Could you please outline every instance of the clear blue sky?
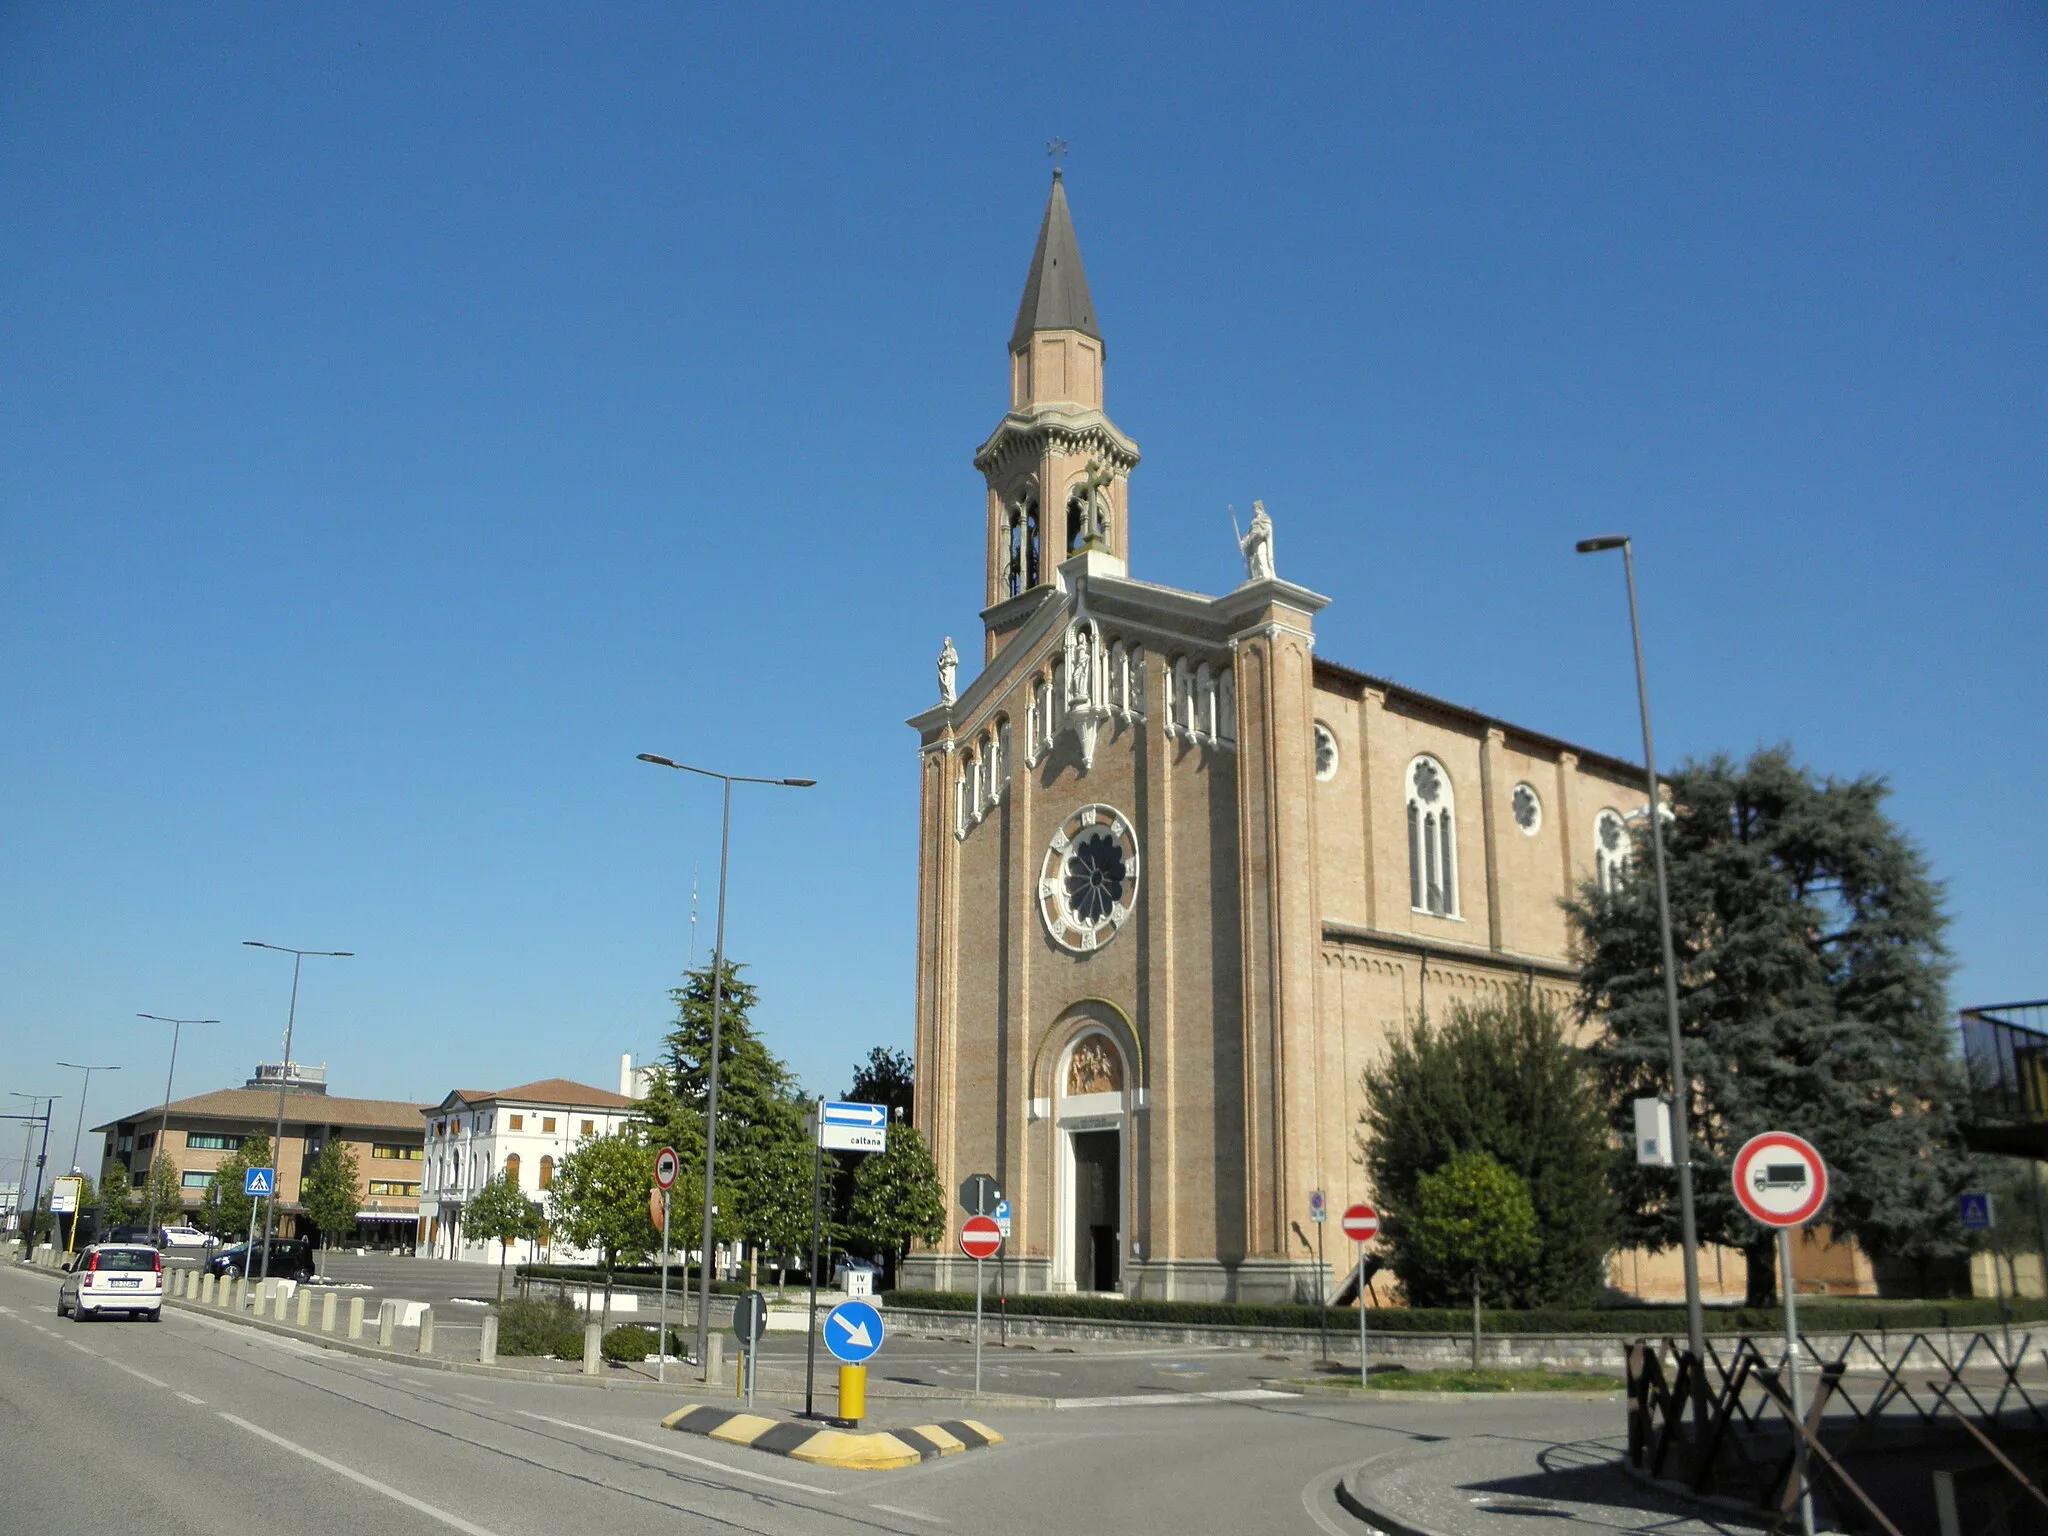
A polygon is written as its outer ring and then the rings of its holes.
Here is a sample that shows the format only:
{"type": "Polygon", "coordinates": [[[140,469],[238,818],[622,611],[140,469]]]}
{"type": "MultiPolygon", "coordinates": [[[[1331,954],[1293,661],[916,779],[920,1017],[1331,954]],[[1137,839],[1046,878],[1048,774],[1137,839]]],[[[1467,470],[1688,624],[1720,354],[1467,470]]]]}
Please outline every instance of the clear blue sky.
{"type": "Polygon", "coordinates": [[[0,1088],[60,1091],[65,1148],[81,1058],[125,1065],[93,1098],[94,1121],[155,1100],[167,1044],[135,1011],[223,1018],[186,1044],[181,1089],[221,1087],[277,1052],[291,967],[240,940],[357,950],[306,975],[298,1055],[329,1064],[337,1093],[421,1097],[557,1074],[610,1083],[619,1051],[653,1048],[688,949],[691,871],[701,868],[707,953],[719,846],[716,787],[634,763],[644,749],[821,784],[737,800],[729,944],[765,992],[760,1022],[813,1088],[837,1090],[870,1044],[911,1042],[916,711],[929,704],[941,636],[976,657],[983,492],[968,459],[1005,404],[1005,345],[1046,191],[1045,139],[1067,136],[1072,204],[1109,352],[1109,409],[1146,452],[1132,491],[1136,573],[1210,591],[1236,580],[1226,503],[1272,509],[1281,571],[1328,591],[1324,654],[1611,753],[1638,754],[1619,568],[1571,555],[1577,536],[1635,534],[1664,756],[1788,741],[1821,770],[1891,776],[1895,810],[1948,883],[1959,1002],[2048,994],[2039,809],[2048,798],[2043,573],[2048,567],[2048,12],[1977,6],[1477,7],[1030,11],[991,8],[11,6],[0,12],[0,808],[0,1088]]]}

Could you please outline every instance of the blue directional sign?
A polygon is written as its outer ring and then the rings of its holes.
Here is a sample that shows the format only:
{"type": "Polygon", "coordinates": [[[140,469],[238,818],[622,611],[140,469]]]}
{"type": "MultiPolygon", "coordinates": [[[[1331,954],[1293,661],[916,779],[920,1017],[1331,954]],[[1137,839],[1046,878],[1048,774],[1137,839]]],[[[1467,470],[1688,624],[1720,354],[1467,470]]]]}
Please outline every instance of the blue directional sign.
{"type": "Polygon", "coordinates": [[[273,1168],[263,1167],[252,1167],[245,1170],[244,1195],[270,1197],[274,1191],[275,1172],[273,1168]]]}
{"type": "Polygon", "coordinates": [[[858,1300],[849,1300],[834,1307],[825,1320],[824,1335],[828,1350],[843,1363],[860,1364],[872,1357],[881,1347],[884,1331],[882,1318],[878,1309],[870,1303],[858,1300]]]}
{"type": "Polygon", "coordinates": [[[1976,1231],[1989,1230],[1993,1224],[1993,1205],[1991,1193],[1986,1192],[1965,1192],[1959,1196],[1959,1209],[1961,1224],[1966,1229],[1976,1231]]]}
{"type": "Polygon", "coordinates": [[[885,1150],[889,1113],[887,1105],[842,1101],[820,1101],[818,1123],[820,1146],[827,1150],[876,1151],[885,1150]]]}

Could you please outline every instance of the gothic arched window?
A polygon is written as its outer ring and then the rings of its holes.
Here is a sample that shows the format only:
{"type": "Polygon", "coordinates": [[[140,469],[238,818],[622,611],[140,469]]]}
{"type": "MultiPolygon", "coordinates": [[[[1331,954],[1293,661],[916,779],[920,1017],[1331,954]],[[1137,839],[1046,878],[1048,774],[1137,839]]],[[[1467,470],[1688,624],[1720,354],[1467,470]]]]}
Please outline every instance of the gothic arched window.
{"type": "Polygon", "coordinates": [[[520,1188],[521,1163],[520,1154],[511,1153],[506,1156],[504,1163],[504,1171],[507,1181],[513,1189],[520,1188]]]}
{"type": "Polygon", "coordinates": [[[555,1166],[555,1161],[552,1156],[544,1155],[540,1161],[538,1187],[545,1190],[550,1187],[553,1181],[555,1166]]]}
{"type": "Polygon", "coordinates": [[[1022,511],[1023,527],[1022,540],[1024,579],[1025,587],[1035,587],[1041,582],[1041,536],[1039,506],[1036,494],[1025,497],[1022,511]]]}
{"type": "Polygon", "coordinates": [[[1626,883],[1629,855],[1631,850],[1629,832],[1621,815],[1610,807],[1599,812],[1595,822],[1595,864],[1596,884],[1602,892],[1613,893],[1626,883]]]}
{"type": "Polygon", "coordinates": [[[1440,916],[1456,916],[1459,908],[1454,796],[1448,775],[1439,761],[1426,755],[1413,760],[1407,773],[1407,802],[1412,908],[1440,916]]]}

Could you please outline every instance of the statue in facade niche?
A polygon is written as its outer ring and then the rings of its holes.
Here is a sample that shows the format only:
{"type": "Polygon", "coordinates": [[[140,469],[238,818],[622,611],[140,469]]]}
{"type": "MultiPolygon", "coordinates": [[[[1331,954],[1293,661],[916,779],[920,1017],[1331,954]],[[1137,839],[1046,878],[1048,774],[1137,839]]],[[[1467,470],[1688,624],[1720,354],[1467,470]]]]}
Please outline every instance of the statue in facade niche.
{"type": "Polygon", "coordinates": [[[938,658],[937,666],[941,706],[951,706],[957,701],[956,683],[959,658],[952,637],[947,635],[938,658]]]}
{"type": "Polygon", "coordinates": [[[1076,493],[1081,505],[1079,549],[1105,551],[1109,550],[1108,533],[1110,510],[1107,488],[1114,482],[1115,474],[1098,460],[1090,459],[1087,463],[1085,476],[1076,493]]]}
{"type": "Polygon", "coordinates": [[[1246,562],[1247,582],[1275,579],[1273,548],[1273,524],[1261,501],[1254,501],[1254,514],[1249,531],[1240,540],[1240,550],[1246,562]]]}

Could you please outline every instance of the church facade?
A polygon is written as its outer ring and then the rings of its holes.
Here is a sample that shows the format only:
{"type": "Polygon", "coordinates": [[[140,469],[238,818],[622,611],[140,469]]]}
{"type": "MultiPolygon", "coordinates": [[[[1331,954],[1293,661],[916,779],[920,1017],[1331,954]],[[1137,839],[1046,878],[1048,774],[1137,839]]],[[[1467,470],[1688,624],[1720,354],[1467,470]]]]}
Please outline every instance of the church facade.
{"type": "MultiPolygon", "coordinates": [[[[1286,545],[1261,507],[1242,541],[1245,581],[1218,596],[1174,590],[1131,575],[1132,485],[1140,450],[1105,414],[1104,348],[1062,183],[1056,174],[1009,348],[1009,408],[973,460],[987,484],[984,630],[980,672],[962,687],[952,640],[940,657],[940,703],[910,719],[920,742],[915,1114],[949,1192],[971,1173],[992,1173],[1012,1204],[1011,1287],[1195,1299],[1288,1300],[1318,1295],[1312,1192],[1335,1210],[1371,1195],[1355,1157],[1361,1071],[1417,1013],[1530,985],[1564,1003],[1574,985],[1562,899],[1587,880],[1615,880],[1645,800],[1641,768],[1353,670],[1316,654],[1316,618],[1332,599],[1286,578],[1286,545]]],[[[944,1245],[911,1256],[906,1285],[971,1286],[971,1264],[944,1245]]],[[[1331,1228],[1329,1267],[1349,1268],[1348,1246],[1331,1228]]]]}

